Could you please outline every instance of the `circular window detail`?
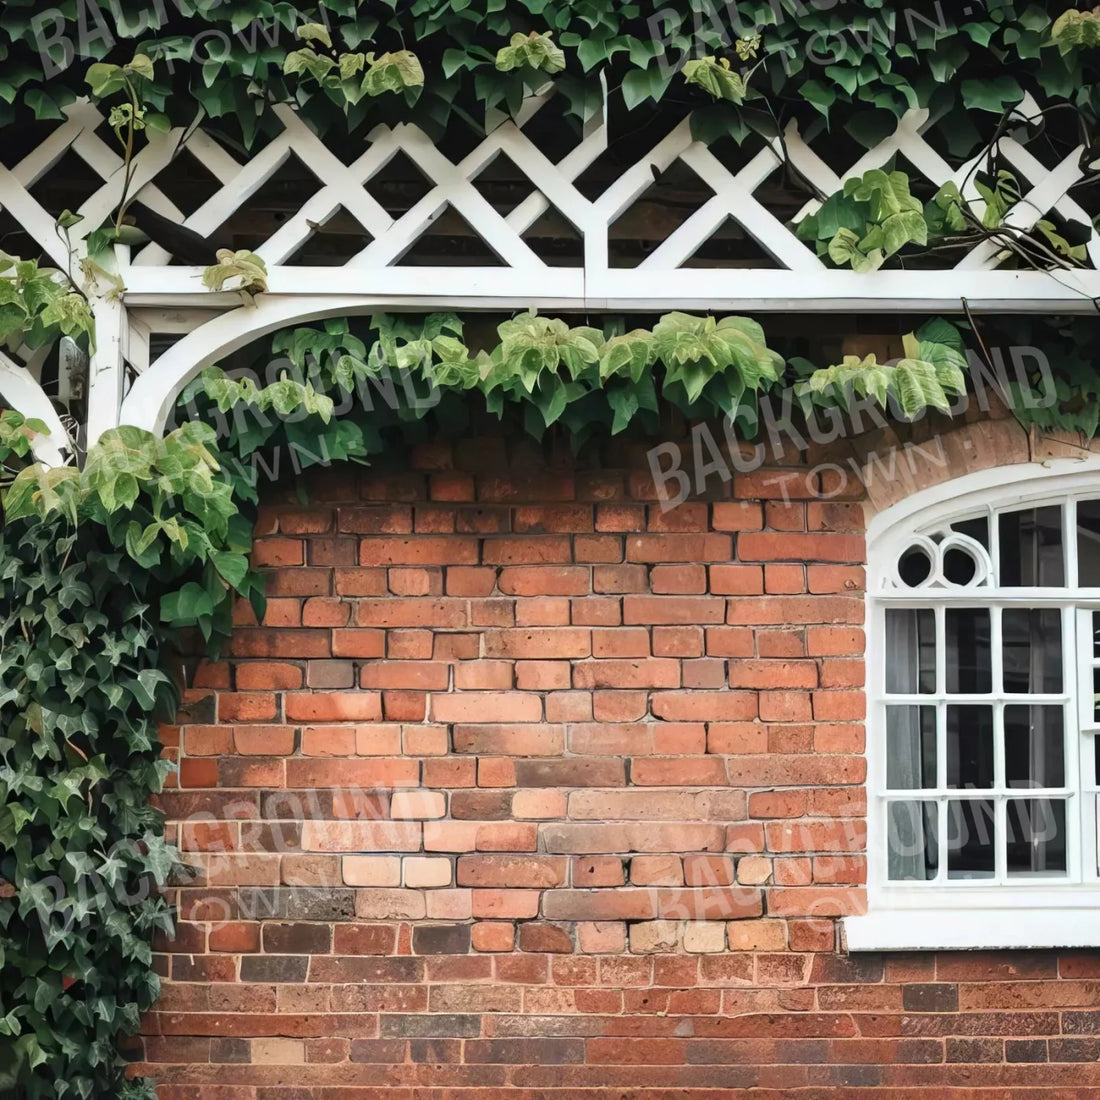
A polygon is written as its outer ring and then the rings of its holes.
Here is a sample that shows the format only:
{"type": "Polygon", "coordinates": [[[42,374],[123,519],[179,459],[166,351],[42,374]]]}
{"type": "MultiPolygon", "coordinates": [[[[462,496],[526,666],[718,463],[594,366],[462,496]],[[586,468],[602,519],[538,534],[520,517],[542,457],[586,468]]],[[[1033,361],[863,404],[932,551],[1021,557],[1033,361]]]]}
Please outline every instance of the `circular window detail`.
{"type": "Polygon", "coordinates": [[[967,586],[973,582],[978,572],[978,564],[974,557],[965,550],[955,547],[947,550],[943,557],[943,578],[948,585],[967,586]]]}
{"type": "Polygon", "coordinates": [[[979,542],[967,535],[955,534],[946,538],[939,548],[940,557],[939,574],[942,581],[945,585],[956,587],[971,587],[983,584],[988,580],[991,572],[991,565],[987,552],[979,542]]]}

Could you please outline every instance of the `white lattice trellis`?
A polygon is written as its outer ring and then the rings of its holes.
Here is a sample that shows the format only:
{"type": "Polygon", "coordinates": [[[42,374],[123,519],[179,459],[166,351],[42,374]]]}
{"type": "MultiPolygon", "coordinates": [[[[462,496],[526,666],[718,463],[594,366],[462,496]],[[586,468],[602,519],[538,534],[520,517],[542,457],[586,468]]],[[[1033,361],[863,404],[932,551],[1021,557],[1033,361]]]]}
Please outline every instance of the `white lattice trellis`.
{"type": "MultiPolygon", "coordinates": [[[[161,430],[178,390],[204,366],[280,326],[311,319],[388,308],[645,310],[951,312],[965,299],[973,310],[1091,311],[1100,294],[1100,269],[1041,272],[997,269],[997,246],[982,242],[948,270],[894,270],[865,274],[829,269],[755,194],[786,157],[826,195],[898,153],[936,186],[953,180],[980,213],[973,163],[953,170],[926,138],[927,111],[911,111],[888,138],[839,176],[793,127],[733,172],[705,145],[693,141],[687,120],[639,157],[596,198],[586,198],[577,182],[609,146],[607,130],[599,119],[558,162],[548,158],[524,128],[545,101],[535,98],[515,120],[504,120],[457,164],[446,158],[427,135],[413,126],[379,127],[353,162],[345,164],[290,108],[274,109],[283,131],[251,159],[241,162],[203,131],[157,135],[135,160],[132,190],[153,210],[208,237],[248,203],[293,154],[309,167],[321,185],[257,250],[269,266],[269,292],[245,307],[237,294],[205,291],[199,268],[171,264],[169,254],[157,244],[116,249],[122,297],[94,301],[98,342],[89,377],[88,440],[120,422],[161,430]],[[610,228],[677,161],[699,174],[714,192],[634,268],[614,267],[609,258],[610,228]],[[402,259],[449,206],[461,215],[499,260],[501,266],[402,266],[402,259]],[[341,267],[309,267],[289,263],[315,230],[342,209],[363,225],[371,241],[341,267]],[[734,222],[770,256],[772,267],[704,268],[686,265],[727,221],[734,222]],[[370,182],[401,152],[431,183],[428,192],[405,212],[393,217],[369,191],[370,182]],[[187,217],[158,185],[183,145],[217,181],[214,193],[187,217]],[[550,209],[563,216],[583,242],[583,263],[550,267],[523,236],[550,209]],[[474,185],[478,175],[501,153],[511,160],[534,190],[510,212],[502,215],[474,185]],[[150,363],[150,335],[185,333],[169,351],[150,363]],[[138,375],[126,389],[125,363],[138,375]]],[[[122,196],[124,167],[118,152],[96,132],[103,119],[87,102],[73,105],[65,122],[11,170],[0,166],[0,204],[61,268],[83,256],[85,234],[107,218],[122,196]],[[78,211],[84,217],[65,241],[32,191],[72,151],[102,180],[78,211]]],[[[1088,224],[1092,218],[1068,193],[1084,176],[1079,148],[1051,169],[1018,141],[1003,139],[1000,150],[1026,183],[1026,195],[1009,213],[1009,225],[1025,230],[1052,213],[1088,224]]],[[[26,366],[1,358],[0,393],[7,402],[61,427],[30,360],[26,366]]],[[[1100,240],[1088,244],[1092,268],[1100,268],[1100,240]]],[[[41,456],[56,461],[56,441],[41,456]]]]}

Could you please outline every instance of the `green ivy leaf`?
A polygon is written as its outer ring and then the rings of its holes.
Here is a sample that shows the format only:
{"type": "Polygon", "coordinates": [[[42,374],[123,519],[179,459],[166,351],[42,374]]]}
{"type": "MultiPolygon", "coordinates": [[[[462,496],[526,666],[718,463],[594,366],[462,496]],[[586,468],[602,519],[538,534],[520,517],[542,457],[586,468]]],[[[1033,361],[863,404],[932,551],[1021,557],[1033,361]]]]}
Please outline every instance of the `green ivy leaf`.
{"type": "Polygon", "coordinates": [[[713,98],[724,100],[736,104],[742,104],[747,90],[745,81],[741,74],[731,68],[728,59],[709,56],[701,59],[688,61],[684,66],[682,72],[687,83],[697,85],[709,93],[713,98]]]}
{"type": "Polygon", "coordinates": [[[545,72],[551,75],[562,71],[567,67],[564,53],[558,45],[553,42],[552,31],[536,32],[532,31],[528,34],[517,33],[512,36],[508,46],[503,47],[498,51],[495,61],[495,66],[498,71],[507,72],[525,68],[545,72]]]}

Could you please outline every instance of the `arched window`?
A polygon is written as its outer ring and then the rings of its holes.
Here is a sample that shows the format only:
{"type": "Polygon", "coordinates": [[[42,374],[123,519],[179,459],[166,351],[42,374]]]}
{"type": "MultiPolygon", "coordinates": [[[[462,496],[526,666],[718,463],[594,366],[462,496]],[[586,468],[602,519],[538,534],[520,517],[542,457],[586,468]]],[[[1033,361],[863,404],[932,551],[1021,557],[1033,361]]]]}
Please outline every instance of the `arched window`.
{"type": "Polygon", "coordinates": [[[868,661],[869,913],[845,922],[851,949],[1100,945],[1100,850],[1097,843],[1100,712],[1100,469],[1090,460],[1087,468],[1068,475],[1033,466],[984,471],[915,495],[875,518],[869,531],[868,661]]]}

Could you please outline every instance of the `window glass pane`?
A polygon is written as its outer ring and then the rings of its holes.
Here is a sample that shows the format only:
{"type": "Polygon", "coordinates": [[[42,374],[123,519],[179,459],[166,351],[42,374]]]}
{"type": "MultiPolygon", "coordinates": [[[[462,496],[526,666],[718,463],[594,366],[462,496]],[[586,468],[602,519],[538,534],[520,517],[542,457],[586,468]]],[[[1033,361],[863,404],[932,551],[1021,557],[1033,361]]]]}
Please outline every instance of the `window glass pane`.
{"type": "Polygon", "coordinates": [[[946,672],[947,692],[954,694],[987,694],[992,692],[990,625],[990,609],[967,608],[963,609],[948,608],[945,613],[946,672]]]}
{"type": "Polygon", "coordinates": [[[943,577],[949,584],[963,586],[971,584],[979,576],[979,566],[977,560],[970,551],[959,546],[951,546],[943,553],[943,577]]]}
{"type": "Polygon", "coordinates": [[[959,705],[946,707],[946,757],[947,785],[953,788],[982,789],[994,787],[994,728],[992,707],[979,705],[959,705]]]}
{"type": "Polygon", "coordinates": [[[1078,586],[1083,587],[1100,587],[1100,500],[1077,501],[1077,541],[1078,563],[1078,586]]]}
{"type": "Polygon", "coordinates": [[[991,878],[995,872],[994,826],[994,804],[990,799],[950,800],[947,809],[947,866],[949,878],[991,878]]]}
{"type": "Polygon", "coordinates": [[[1062,538],[1062,506],[1046,506],[1003,513],[999,517],[1000,561],[999,583],[1003,586],[1065,586],[1065,574],[1062,538]]]}
{"type": "Polygon", "coordinates": [[[1038,610],[1006,609],[1002,616],[1004,690],[1009,693],[1038,694],[1053,694],[1062,692],[1062,630],[1061,613],[1055,609],[1038,610]]]}
{"type": "Polygon", "coordinates": [[[936,787],[936,710],[934,706],[887,706],[887,785],[890,790],[904,790],[936,787]]]}
{"type": "Polygon", "coordinates": [[[917,587],[927,580],[932,571],[932,562],[926,550],[919,545],[908,549],[904,552],[899,560],[898,573],[902,583],[910,587],[917,587]]]}
{"type": "Polygon", "coordinates": [[[892,609],[886,610],[886,691],[892,694],[933,693],[936,687],[935,644],[935,615],[931,609],[892,609]]]}
{"type": "Polygon", "coordinates": [[[888,835],[888,875],[891,881],[933,880],[936,876],[938,863],[937,808],[934,802],[903,801],[889,803],[887,807],[888,835]]]}
{"type": "Polygon", "coordinates": [[[1067,868],[1066,855],[1066,800],[1034,799],[1008,800],[1006,821],[1007,867],[1009,874],[1064,874],[1067,868]]]}
{"type": "Polygon", "coordinates": [[[1060,705],[1010,705],[1005,708],[1005,778],[1008,787],[1062,787],[1065,781],[1064,756],[1064,711],[1060,705]]]}
{"type": "Polygon", "coordinates": [[[959,521],[952,524],[952,530],[973,538],[989,551],[990,548],[988,517],[983,516],[974,519],[959,521]]]}

